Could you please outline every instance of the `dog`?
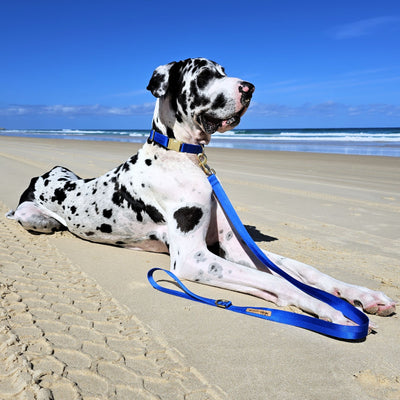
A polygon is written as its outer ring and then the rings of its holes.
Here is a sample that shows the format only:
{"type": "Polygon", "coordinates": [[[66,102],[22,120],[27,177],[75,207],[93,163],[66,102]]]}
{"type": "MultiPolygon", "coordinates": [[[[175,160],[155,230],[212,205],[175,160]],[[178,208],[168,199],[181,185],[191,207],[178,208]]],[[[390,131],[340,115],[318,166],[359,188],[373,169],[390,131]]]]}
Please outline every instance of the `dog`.
{"type": "MultiPolygon", "coordinates": [[[[16,220],[27,230],[33,233],[49,233],[67,229],[75,235],[90,241],[114,245],[132,249],[156,252],[170,252],[171,270],[180,278],[254,295],[282,306],[293,305],[322,319],[345,325],[353,324],[342,313],[304,293],[263,266],[248,253],[227,220],[198,161],[197,154],[175,151],[148,139],[138,153],[116,168],[97,178],[82,179],[67,168],[58,166],[41,176],[32,179],[29,186],[22,194],[17,209],[8,213],[8,217],[16,220]]],[[[180,143],[203,146],[208,144],[213,133],[226,131],[235,127],[248,108],[254,91],[254,85],[237,78],[228,77],[223,67],[212,61],[202,58],[194,58],[159,66],[153,73],[147,88],[157,98],[152,124],[153,130],[165,136],[167,141],[180,147],[180,143]]],[[[395,302],[380,292],[342,282],[300,262],[265,251],[266,255],[283,270],[302,282],[343,298],[368,313],[386,316],[395,313],[395,302]]]]}

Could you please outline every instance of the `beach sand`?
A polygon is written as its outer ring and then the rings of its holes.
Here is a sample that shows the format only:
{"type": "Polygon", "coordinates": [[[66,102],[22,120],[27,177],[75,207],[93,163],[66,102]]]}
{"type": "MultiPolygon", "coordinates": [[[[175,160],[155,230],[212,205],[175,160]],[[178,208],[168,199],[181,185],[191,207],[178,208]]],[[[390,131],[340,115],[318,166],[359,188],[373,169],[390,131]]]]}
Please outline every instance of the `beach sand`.
{"type": "MultiPolygon", "coordinates": [[[[11,399],[201,399],[314,399],[400,399],[400,327],[398,315],[385,318],[371,316],[372,322],[378,325],[377,333],[358,343],[335,340],[306,330],[233,313],[164,294],[152,289],[145,276],[150,267],[169,267],[168,255],[139,252],[83,241],[66,232],[49,235],[32,235],[3,215],[17,205],[19,197],[33,176],[39,176],[56,165],[63,165],[85,178],[97,176],[118,165],[137,151],[138,144],[36,139],[0,136],[0,399],[11,399]]],[[[398,302],[400,298],[400,158],[303,153],[230,150],[213,148],[207,150],[209,163],[216,171],[244,224],[258,229],[257,241],[260,247],[300,260],[340,279],[383,291],[398,302]]],[[[236,305],[271,306],[258,298],[187,282],[189,288],[204,296],[229,299],[236,305]]]]}

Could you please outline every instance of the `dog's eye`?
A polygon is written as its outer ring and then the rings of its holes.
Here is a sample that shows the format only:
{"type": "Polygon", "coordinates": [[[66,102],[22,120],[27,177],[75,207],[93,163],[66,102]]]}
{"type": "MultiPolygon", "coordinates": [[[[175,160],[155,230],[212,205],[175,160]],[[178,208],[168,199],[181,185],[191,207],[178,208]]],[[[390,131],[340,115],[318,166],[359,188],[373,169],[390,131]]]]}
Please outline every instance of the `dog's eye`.
{"type": "Polygon", "coordinates": [[[210,80],[213,76],[213,73],[208,69],[204,69],[199,75],[197,79],[197,83],[199,88],[202,89],[208,84],[210,80]]]}

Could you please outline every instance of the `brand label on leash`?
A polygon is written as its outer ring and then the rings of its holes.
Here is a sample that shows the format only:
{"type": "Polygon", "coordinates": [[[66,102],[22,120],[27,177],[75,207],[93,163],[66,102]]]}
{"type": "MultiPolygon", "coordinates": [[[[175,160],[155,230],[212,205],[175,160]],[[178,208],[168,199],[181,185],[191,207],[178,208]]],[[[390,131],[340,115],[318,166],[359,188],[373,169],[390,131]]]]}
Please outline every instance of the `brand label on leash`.
{"type": "Polygon", "coordinates": [[[246,308],[246,312],[257,314],[259,314],[267,317],[271,316],[271,311],[259,309],[250,308],[246,308]]]}

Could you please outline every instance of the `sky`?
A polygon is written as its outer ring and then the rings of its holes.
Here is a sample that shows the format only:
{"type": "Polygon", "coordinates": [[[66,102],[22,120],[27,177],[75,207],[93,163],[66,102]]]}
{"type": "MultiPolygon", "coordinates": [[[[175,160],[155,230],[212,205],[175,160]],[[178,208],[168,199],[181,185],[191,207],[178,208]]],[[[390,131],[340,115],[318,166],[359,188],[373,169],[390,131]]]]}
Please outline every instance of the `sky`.
{"type": "Polygon", "coordinates": [[[192,57],[206,57],[223,65],[228,75],[252,82],[256,87],[252,102],[239,127],[247,129],[254,128],[400,127],[400,0],[337,0],[333,1],[295,0],[231,0],[227,1],[129,0],[14,0],[0,2],[0,127],[13,129],[150,129],[155,100],[146,87],[154,69],[159,65],[192,57]]]}

